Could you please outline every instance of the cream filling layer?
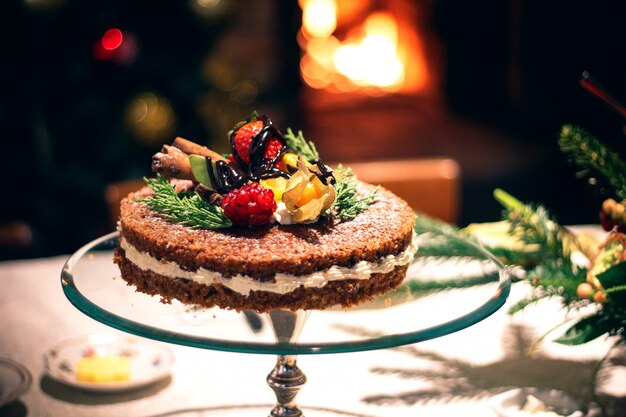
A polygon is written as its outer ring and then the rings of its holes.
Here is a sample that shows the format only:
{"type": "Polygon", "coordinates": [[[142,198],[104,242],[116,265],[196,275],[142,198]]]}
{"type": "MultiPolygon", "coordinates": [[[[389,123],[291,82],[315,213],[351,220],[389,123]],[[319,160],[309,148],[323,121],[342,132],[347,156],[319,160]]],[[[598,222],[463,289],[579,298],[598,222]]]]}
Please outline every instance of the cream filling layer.
{"type": "Polygon", "coordinates": [[[301,276],[279,273],[275,275],[275,282],[261,282],[240,274],[227,278],[218,272],[200,268],[195,271],[185,271],[177,263],[169,261],[161,261],[144,252],[140,252],[123,237],[120,241],[120,245],[125,251],[126,258],[144,271],[152,271],[158,274],[173,278],[186,278],[202,284],[209,285],[219,283],[232,290],[244,295],[257,290],[281,294],[289,293],[300,287],[309,288],[321,288],[331,281],[354,279],[362,280],[369,279],[373,274],[390,272],[397,266],[407,265],[412,261],[418,245],[414,234],[411,243],[405,250],[397,255],[387,255],[378,262],[361,261],[352,267],[333,266],[325,270],[301,276]]]}

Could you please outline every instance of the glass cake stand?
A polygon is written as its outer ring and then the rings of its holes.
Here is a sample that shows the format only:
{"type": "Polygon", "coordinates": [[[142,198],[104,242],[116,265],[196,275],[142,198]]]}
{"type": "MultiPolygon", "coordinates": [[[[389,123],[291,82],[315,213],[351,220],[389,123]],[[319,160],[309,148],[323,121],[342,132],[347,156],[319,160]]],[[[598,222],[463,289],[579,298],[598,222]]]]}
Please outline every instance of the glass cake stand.
{"type": "MultiPolygon", "coordinates": [[[[117,245],[118,235],[115,231],[86,245],[70,257],[63,268],[61,276],[62,288],[69,301],[78,309],[94,319],[114,328],[136,335],[165,342],[207,349],[233,352],[277,355],[276,365],[266,380],[277,396],[277,404],[270,412],[271,417],[295,417],[304,415],[294,400],[307,378],[296,365],[296,355],[352,352],[388,348],[428,340],[452,333],[477,323],[496,311],[503,305],[510,291],[510,272],[495,257],[477,245],[452,235],[423,234],[419,236],[420,248],[401,287],[371,301],[349,309],[337,308],[315,311],[292,311],[277,310],[261,315],[247,311],[240,312],[218,309],[198,309],[178,303],[164,304],[155,297],[136,292],[134,287],[126,285],[112,259],[112,251],[117,245]]],[[[263,415],[257,407],[242,405],[236,415],[263,415]]],[[[350,413],[325,410],[322,415],[351,415],[350,413]]],[[[223,409],[207,415],[230,415],[223,409]]],[[[311,407],[311,413],[325,409],[311,407]]]]}

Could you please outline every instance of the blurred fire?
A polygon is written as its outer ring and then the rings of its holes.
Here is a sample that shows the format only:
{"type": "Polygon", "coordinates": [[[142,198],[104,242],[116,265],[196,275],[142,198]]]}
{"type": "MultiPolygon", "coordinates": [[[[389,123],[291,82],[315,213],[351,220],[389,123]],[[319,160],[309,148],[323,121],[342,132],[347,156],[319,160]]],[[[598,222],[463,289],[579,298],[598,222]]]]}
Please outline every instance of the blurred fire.
{"type": "Polygon", "coordinates": [[[309,87],[337,92],[362,91],[372,95],[379,95],[392,92],[402,92],[415,93],[425,89],[428,79],[428,72],[419,36],[409,16],[387,10],[375,8],[370,11],[354,11],[355,6],[346,0],[299,0],[303,12],[302,27],[298,39],[302,52],[300,67],[303,80],[309,87]],[[348,18],[342,16],[342,12],[353,15],[348,18]],[[350,23],[342,25],[345,20],[350,23]]]}

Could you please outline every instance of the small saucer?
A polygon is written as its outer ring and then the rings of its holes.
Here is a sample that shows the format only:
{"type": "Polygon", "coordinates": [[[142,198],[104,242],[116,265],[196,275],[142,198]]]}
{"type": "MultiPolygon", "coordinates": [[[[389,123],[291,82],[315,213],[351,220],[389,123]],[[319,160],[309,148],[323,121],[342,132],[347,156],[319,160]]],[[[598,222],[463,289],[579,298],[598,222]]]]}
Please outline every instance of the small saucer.
{"type": "Polygon", "coordinates": [[[133,337],[114,334],[96,334],[63,341],[48,351],[44,357],[47,374],[52,378],[62,383],[85,390],[103,392],[115,392],[136,389],[163,379],[169,375],[174,360],[172,352],[163,344],[133,337]],[[121,381],[101,382],[84,381],[77,379],[77,365],[82,359],[95,356],[124,357],[130,361],[130,374],[129,379],[121,381]]]}
{"type": "Polygon", "coordinates": [[[572,396],[562,391],[551,389],[547,389],[528,387],[518,388],[503,392],[490,398],[489,403],[492,409],[496,412],[499,417],[521,417],[544,416],[552,415],[566,417],[583,417],[582,404],[572,396]],[[526,411],[523,409],[529,397],[549,410],[544,410],[526,411]]]}
{"type": "Polygon", "coordinates": [[[5,358],[0,358],[0,407],[1,407],[17,399],[22,394],[28,390],[32,382],[32,377],[29,371],[21,364],[5,358]]]}

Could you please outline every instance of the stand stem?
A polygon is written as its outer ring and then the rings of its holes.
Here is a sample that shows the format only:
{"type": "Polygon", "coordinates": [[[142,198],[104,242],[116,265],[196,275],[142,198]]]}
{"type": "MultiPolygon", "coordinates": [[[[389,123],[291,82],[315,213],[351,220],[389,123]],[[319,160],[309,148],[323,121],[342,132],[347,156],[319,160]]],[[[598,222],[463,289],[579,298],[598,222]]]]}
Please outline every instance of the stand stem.
{"type": "MultiPolygon", "coordinates": [[[[300,389],[306,382],[306,377],[302,371],[296,366],[296,355],[278,355],[276,364],[274,368],[267,377],[267,383],[275,393],[277,400],[277,404],[271,412],[270,417],[302,417],[303,413],[296,404],[295,398],[300,389]]],[[[284,310],[275,310],[269,312],[269,318],[273,328],[276,338],[278,344],[294,344],[298,339],[305,321],[308,316],[308,312],[304,311],[299,311],[295,312],[284,310]]]]}
{"type": "Polygon", "coordinates": [[[302,371],[296,366],[296,356],[288,355],[279,355],[275,367],[267,378],[267,382],[276,394],[277,404],[271,412],[270,417],[300,417],[304,415],[296,404],[295,398],[300,389],[306,382],[306,377],[302,371]]]}

